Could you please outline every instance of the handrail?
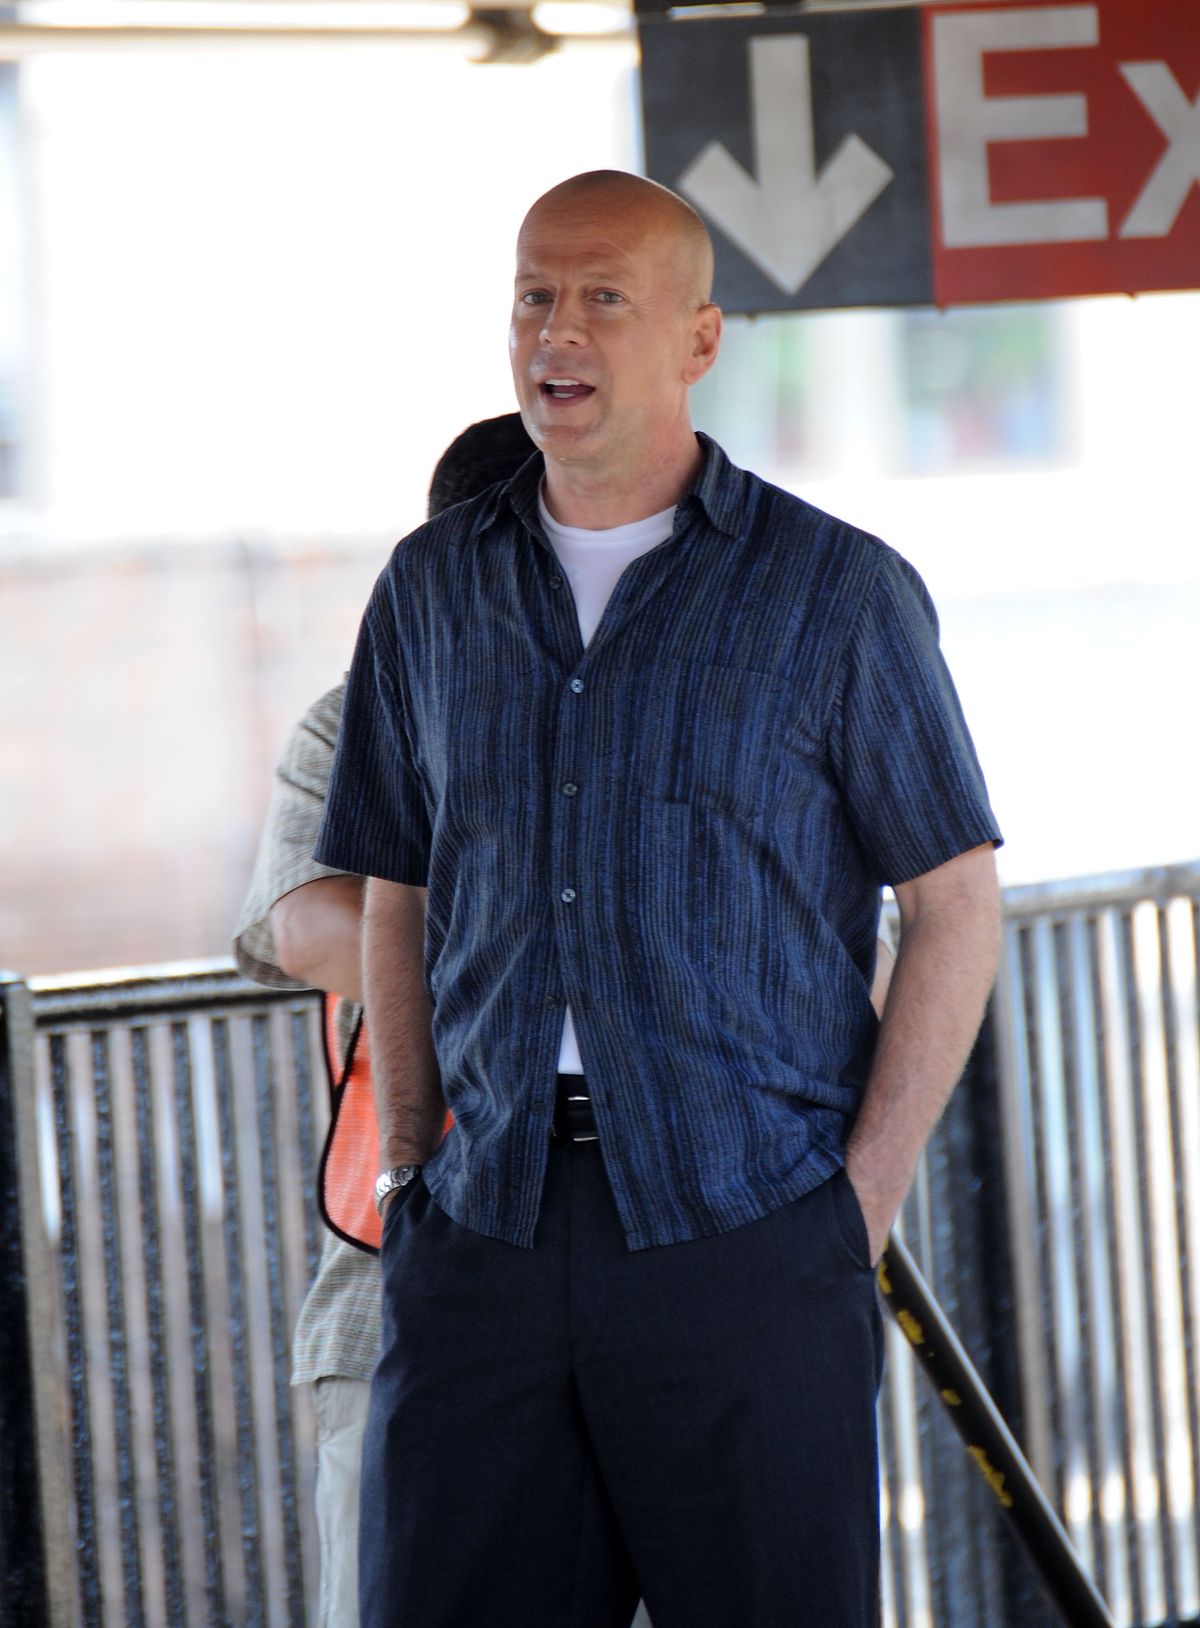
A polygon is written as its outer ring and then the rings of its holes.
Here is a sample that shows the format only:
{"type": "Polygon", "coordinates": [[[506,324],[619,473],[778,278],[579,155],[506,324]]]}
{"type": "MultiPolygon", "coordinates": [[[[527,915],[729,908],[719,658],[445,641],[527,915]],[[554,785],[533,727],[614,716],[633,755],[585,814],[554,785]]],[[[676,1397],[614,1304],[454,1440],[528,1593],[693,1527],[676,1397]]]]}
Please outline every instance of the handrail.
{"type": "Polygon", "coordinates": [[[1004,914],[1008,919],[1084,909],[1096,909],[1143,902],[1161,902],[1200,891],[1200,859],[1166,865],[1087,877],[1009,886],[1003,890],[1004,914]]]}
{"type": "Polygon", "coordinates": [[[219,959],[34,978],[28,980],[37,1026],[98,1023],[140,1014],[159,1014],[179,1007],[191,1010],[262,1003],[264,988],[242,977],[230,959],[219,959]]]}

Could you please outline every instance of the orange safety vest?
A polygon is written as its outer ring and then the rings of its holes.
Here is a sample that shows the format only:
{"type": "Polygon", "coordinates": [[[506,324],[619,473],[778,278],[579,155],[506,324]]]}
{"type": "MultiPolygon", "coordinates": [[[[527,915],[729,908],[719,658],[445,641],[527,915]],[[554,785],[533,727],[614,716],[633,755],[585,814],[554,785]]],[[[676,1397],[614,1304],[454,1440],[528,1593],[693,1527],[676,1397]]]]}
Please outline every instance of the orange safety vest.
{"type": "MultiPolygon", "coordinates": [[[[382,1224],[374,1203],[375,1181],[381,1169],[368,1036],[361,1014],[352,1034],[344,1058],[339,1060],[335,1016],[339,997],[326,995],[324,1005],[324,1051],[331,1093],[331,1118],[321,1158],[318,1179],[318,1205],[326,1225],[340,1238],[370,1253],[379,1253],[382,1224]]],[[[449,1129],[454,1119],[447,1113],[445,1129],[449,1129]]]]}

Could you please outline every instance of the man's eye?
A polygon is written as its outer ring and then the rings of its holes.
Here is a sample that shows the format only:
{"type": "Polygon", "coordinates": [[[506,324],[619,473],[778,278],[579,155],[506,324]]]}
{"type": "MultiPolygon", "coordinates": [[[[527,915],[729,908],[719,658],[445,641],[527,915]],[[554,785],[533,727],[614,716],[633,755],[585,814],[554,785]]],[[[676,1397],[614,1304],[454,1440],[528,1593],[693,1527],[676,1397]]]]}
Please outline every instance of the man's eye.
{"type": "Polygon", "coordinates": [[[549,297],[543,290],[528,290],[519,297],[519,303],[529,306],[544,304],[549,297]]]}
{"type": "Polygon", "coordinates": [[[610,290],[598,290],[595,296],[596,300],[602,303],[614,304],[622,302],[622,295],[616,291],[610,290]]]}

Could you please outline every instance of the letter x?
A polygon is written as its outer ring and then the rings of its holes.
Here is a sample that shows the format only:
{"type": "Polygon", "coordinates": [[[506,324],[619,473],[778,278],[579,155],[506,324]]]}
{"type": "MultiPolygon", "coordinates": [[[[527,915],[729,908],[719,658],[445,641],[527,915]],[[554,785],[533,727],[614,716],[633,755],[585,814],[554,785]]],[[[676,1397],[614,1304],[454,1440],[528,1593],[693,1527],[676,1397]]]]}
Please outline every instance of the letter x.
{"type": "Polygon", "coordinates": [[[1120,228],[1120,238],[1166,237],[1171,231],[1194,182],[1200,182],[1200,92],[1191,104],[1165,63],[1158,61],[1118,64],[1123,77],[1170,143],[1120,228]]]}

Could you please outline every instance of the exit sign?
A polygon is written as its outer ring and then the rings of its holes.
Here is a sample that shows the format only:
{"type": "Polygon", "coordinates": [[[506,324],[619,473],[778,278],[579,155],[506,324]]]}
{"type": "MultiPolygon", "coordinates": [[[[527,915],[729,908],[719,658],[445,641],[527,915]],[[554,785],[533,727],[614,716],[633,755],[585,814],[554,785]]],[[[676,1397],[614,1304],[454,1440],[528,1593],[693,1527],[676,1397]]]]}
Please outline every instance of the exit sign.
{"type": "Polygon", "coordinates": [[[687,197],[711,226],[717,253],[717,299],[732,311],[870,304],[947,304],[1200,287],[1200,6],[1196,0],[1091,0],[1010,4],[991,1],[795,17],[769,16],[641,20],[646,173],[687,197]]]}

